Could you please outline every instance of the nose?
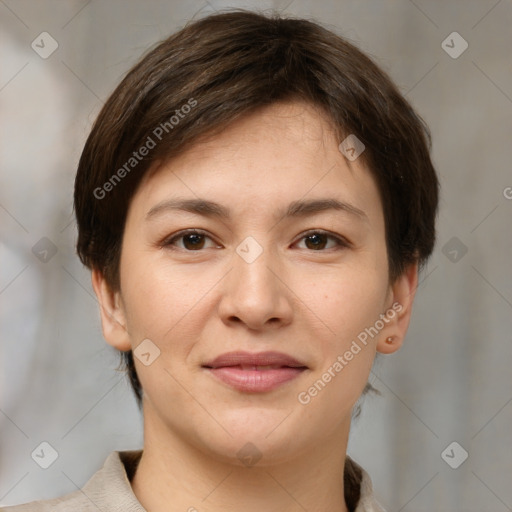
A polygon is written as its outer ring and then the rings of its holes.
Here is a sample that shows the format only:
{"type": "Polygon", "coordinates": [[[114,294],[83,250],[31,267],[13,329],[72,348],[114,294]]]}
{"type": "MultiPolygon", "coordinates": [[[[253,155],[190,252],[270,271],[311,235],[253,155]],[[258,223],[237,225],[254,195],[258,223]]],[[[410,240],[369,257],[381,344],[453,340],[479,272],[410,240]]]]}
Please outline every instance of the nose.
{"type": "Polygon", "coordinates": [[[223,322],[232,326],[237,323],[242,324],[252,330],[264,330],[270,328],[278,328],[291,322],[293,311],[292,302],[293,294],[286,284],[286,279],[283,268],[277,259],[277,255],[273,255],[265,250],[253,261],[247,260],[237,254],[233,256],[233,268],[227,275],[223,282],[222,296],[219,303],[218,312],[223,322]]]}

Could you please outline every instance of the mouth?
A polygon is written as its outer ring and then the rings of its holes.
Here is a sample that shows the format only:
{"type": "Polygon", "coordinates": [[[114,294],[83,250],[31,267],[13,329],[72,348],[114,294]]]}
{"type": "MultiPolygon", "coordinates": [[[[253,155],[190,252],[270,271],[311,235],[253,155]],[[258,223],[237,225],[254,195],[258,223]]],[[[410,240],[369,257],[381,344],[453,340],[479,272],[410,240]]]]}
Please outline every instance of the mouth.
{"type": "Polygon", "coordinates": [[[308,368],[305,364],[286,354],[275,352],[252,353],[244,352],[231,352],[220,356],[202,366],[214,377],[230,387],[243,392],[268,392],[296,378],[308,368]]]}

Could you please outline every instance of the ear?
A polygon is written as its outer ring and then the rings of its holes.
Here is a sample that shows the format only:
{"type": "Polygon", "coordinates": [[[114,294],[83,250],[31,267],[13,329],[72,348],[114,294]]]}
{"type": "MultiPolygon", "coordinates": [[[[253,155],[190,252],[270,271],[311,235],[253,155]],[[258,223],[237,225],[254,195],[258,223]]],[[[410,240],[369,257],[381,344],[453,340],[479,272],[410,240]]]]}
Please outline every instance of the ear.
{"type": "Polygon", "coordinates": [[[108,344],[121,351],[127,351],[131,349],[131,345],[128,333],[126,327],[126,318],[124,309],[121,298],[120,292],[113,292],[99,269],[93,269],[91,277],[93,287],[99,303],[103,335],[108,344]]]}
{"type": "Polygon", "coordinates": [[[418,264],[414,263],[409,265],[390,287],[388,303],[388,308],[384,316],[385,327],[381,330],[377,344],[377,351],[384,354],[389,354],[395,352],[401,347],[408,328],[412,312],[412,307],[418,283],[418,264]]]}

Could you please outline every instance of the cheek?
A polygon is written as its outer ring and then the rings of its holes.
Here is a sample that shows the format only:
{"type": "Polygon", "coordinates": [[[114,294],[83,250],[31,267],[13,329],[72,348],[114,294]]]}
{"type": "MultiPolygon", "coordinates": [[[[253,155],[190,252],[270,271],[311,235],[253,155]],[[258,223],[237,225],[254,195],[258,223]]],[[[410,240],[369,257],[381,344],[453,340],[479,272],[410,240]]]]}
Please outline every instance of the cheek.
{"type": "Polygon", "coordinates": [[[368,326],[373,325],[383,311],[387,289],[387,273],[379,266],[362,265],[358,266],[354,265],[346,268],[331,269],[327,274],[324,270],[316,276],[307,274],[296,276],[294,288],[302,291],[298,295],[311,312],[320,320],[319,327],[326,333],[322,338],[328,340],[326,350],[340,349],[349,342],[368,326]]]}
{"type": "Polygon", "coordinates": [[[211,272],[200,271],[200,267],[192,264],[176,266],[169,263],[162,254],[156,257],[148,257],[147,255],[133,256],[123,262],[121,269],[121,278],[123,294],[125,301],[126,319],[133,347],[145,338],[149,338],[161,347],[167,346],[169,338],[180,337],[180,345],[171,344],[173,350],[186,348],[187,333],[200,329],[200,312],[206,307],[208,300],[208,291],[212,289],[219,280],[219,276],[211,272]]]}
{"type": "Polygon", "coordinates": [[[122,270],[123,295],[125,300],[126,322],[133,350],[145,339],[151,340],[160,350],[158,357],[148,366],[134,357],[137,374],[148,399],[153,400],[155,390],[164,390],[178,400],[181,390],[172,377],[186,361],[188,356],[204,329],[204,323],[210,318],[207,292],[219,281],[215,276],[199,275],[192,265],[184,266],[178,270],[169,265],[169,263],[146,257],[127,259],[122,270]]]}
{"type": "Polygon", "coordinates": [[[325,428],[336,429],[337,421],[349,412],[359,397],[368,379],[376,352],[376,339],[366,334],[365,329],[374,326],[383,310],[387,288],[387,273],[379,269],[372,271],[367,267],[356,272],[353,268],[345,273],[338,271],[307,288],[310,292],[306,295],[304,313],[310,315],[309,311],[313,311],[319,322],[311,323],[310,338],[315,341],[315,350],[318,354],[317,363],[311,378],[298,397],[301,404],[306,404],[307,409],[311,415],[323,418],[326,422],[325,428]]]}

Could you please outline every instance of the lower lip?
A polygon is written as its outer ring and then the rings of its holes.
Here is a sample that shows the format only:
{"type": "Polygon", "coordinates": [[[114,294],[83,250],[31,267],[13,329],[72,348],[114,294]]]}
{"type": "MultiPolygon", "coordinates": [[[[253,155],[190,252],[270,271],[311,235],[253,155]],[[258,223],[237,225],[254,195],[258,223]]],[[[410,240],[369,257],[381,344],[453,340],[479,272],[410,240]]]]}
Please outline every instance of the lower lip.
{"type": "Polygon", "coordinates": [[[297,368],[285,367],[277,369],[257,370],[244,370],[239,367],[222,367],[218,368],[208,368],[208,371],[217,378],[234,388],[240,391],[249,392],[262,392],[274,390],[281,385],[294,379],[300,375],[304,370],[304,368],[297,368]]]}

